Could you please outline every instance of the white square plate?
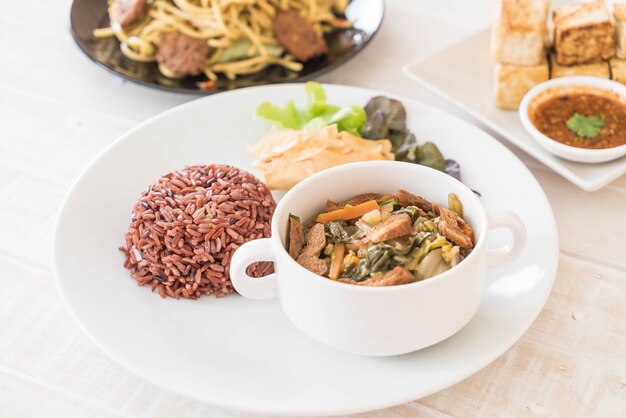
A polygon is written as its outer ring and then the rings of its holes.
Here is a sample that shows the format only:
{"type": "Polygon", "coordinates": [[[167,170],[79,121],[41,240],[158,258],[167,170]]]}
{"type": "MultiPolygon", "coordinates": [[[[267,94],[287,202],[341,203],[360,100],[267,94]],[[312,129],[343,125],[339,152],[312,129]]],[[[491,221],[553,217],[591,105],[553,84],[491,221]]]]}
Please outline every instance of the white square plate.
{"type": "Polygon", "coordinates": [[[556,157],[538,145],[525,130],[520,121],[516,111],[507,111],[496,108],[493,103],[493,70],[494,64],[490,56],[489,40],[490,28],[479,32],[429,57],[407,64],[403,69],[405,74],[433,92],[454,104],[500,135],[581,188],[588,191],[595,191],[622,175],[626,172],[626,157],[608,163],[594,164],[575,163],[556,157]]]}

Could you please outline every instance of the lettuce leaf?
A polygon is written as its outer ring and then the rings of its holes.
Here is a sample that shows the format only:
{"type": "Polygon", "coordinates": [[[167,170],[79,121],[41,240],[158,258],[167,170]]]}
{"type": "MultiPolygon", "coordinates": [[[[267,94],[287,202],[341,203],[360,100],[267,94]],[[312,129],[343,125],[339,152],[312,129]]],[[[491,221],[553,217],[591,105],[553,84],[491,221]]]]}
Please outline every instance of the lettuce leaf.
{"type": "Polygon", "coordinates": [[[367,118],[365,110],[357,105],[341,107],[329,104],[323,86],[316,82],[306,82],[305,86],[308,102],[306,108],[297,108],[293,99],[281,107],[268,102],[261,103],[256,110],[256,116],[270,121],[278,129],[311,130],[337,123],[338,131],[346,131],[356,136],[360,136],[367,118]]]}

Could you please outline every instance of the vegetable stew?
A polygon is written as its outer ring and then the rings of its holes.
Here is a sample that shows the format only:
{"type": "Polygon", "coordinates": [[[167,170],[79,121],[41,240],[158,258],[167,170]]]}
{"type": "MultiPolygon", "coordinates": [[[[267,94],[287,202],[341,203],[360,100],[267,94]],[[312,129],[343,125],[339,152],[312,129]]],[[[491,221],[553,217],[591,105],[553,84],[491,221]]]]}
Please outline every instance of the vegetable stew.
{"type": "Polygon", "coordinates": [[[386,286],[406,284],[426,279],[449,270],[463,260],[473,249],[475,242],[473,228],[463,219],[463,205],[455,194],[449,194],[447,208],[430,202],[423,198],[400,189],[394,196],[371,193],[358,195],[344,202],[327,201],[323,212],[318,214],[311,222],[303,223],[295,213],[289,216],[289,233],[288,252],[298,263],[312,272],[332,280],[363,286],[386,286]]]}

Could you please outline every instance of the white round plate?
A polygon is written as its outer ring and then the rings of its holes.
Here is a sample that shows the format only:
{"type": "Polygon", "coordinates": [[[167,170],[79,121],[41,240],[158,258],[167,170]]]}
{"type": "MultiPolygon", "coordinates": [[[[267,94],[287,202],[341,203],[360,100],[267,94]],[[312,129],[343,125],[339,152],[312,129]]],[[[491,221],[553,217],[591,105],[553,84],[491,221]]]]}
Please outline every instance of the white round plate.
{"type": "MultiPolygon", "coordinates": [[[[255,87],[195,100],[150,119],[116,141],[85,170],[70,192],[59,215],[54,242],[55,271],[60,292],[81,327],[105,353],[128,369],[156,385],[220,407],[262,414],[287,415],[323,415],[353,413],[383,408],[428,395],[469,377],[501,355],[527,330],[544,305],[554,280],[558,259],[558,239],[554,216],[545,195],[531,173],[510,151],[486,133],[461,120],[411,99],[399,98],[407,108],[409,126],[420,141],[434,141],[446,156],[461,163],[464,183],[481,193],[486,209],[511,209],[518,213],[528,228],[528,245],[522,257],[508,267],[489,270],[482,306],[469,324],[452,337],[432,347],[408,355],[386,358],[373,358],[342,353],[311,340],[294,327],[282,313],[278,301],[252,301],[234,294],[219,300],[208,296],[196,301],[162,299],[147,287],[138,287],[123,267],[123,256],[118,250],[130,221],[131,210],[140,192],[154,179],[167,172],[192,164],[227,163],[249,170],[252,159],[246,150],[270,130],[269,122],[252,119],[256,106],[266,100],[281,104],[293,98],[302,103],[306,100],[302,84],[255,87]]],[[[330,103],[363,105],[378,92],[354,87],[326,85],[330,103]]],[[[509,237],[496,231],[490,238],[491,245],[503,244],[509,237]]]]}

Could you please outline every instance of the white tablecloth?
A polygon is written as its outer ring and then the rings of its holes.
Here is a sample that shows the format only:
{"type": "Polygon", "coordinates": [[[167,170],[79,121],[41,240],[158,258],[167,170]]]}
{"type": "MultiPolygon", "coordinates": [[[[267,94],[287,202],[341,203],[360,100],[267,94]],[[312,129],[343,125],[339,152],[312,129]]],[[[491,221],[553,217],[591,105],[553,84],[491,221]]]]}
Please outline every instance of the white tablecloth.
{"type": "MultiPolygon", "coordinates": [[[[126,82],[97,67],[76,48],[69,32],[69,4],[65,1],[5,0],[0,3],[0,417],[214,417],[235,415],[160,389],[144,381],[112,362],[84,335],[62,305],[51,272],[51,241],[55,216],[68,189],[84,167],[120,134],[151,116],[195,97],[153,90],[126,82]]],[[[383,411],[390,416],[611,416],[626,415],[626,320],[626,215],[626,179],[621,179],[595,194],[584,193],[521,152],[514,150],[531,169],[547,192],[557,215],[562,246],[559,275],[547,307],[527,334],[499,360],[471,378],[437,394],[383,411]]],[[[384,26],[372,44],[350,63],[322,77],[320,81],[364,86],[420,99],[459,114],[447,104],[416,86],[401,74],[400,67],[408,61],[430,54],[490,22],[492,0],[388,0],[384,26]]]]}

